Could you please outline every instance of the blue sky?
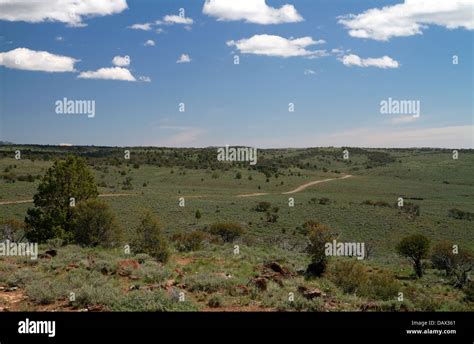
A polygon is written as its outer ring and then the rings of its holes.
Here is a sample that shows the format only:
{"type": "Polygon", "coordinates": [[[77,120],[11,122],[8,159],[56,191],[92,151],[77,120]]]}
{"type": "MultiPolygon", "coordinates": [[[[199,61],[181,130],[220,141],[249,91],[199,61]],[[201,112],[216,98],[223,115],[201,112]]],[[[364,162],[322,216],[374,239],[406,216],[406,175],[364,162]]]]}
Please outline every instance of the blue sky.
{"type": "Polygon", "coordinates": [[[473,34],[472,1],[454,0],[433,2],[432,8],[424,8],[415,1],[289,0],[283,1],[246,0],[237,8],[227,5],[225,0],[195,1],[160,0],[156,1],[106,0],[110,7],[97,9],[85,0],[82,13],[59,17],[58,12],[70,13],[72,7],[66,8],[55,0],[46,7],[21,8],[0,6],[0,140],[22,143],[124,146],[143,145],[189,147],[222,146],[227,144],[257,146],[263,148],[328,146],[473,148],[473,34]],[[55,103],[65,97],[70,100],[95,100],[95,117],[79,114],[57,114],[55,103]],[[419,101],[420,117],[407,113],[380,114],[380,102],[389,99],[419,101]],[[38,62],[37,51],[52,54],[45,66],[38,62]],[[113,65],[112,58],[129,56],[130,65],[113,65]],[[184,53],[190,62],[176,63],[184,53]],[[179,103],[185,103],[185,112],[179,112],[179,103]],[[20,54],[20,65],[11,61],[20,54]],[[294,112],[289,112],[289,103],[294,103],[294,112]],[[453,64],[453,55],[458,56],[458,64],[453,64]],[[135,24],[142,24],[141,29],[130,28],[135,24]],[[241,64],[233,64],[236,54],[241,64]],[[144,45],[150,39],[155,45],[144,45]],[[110,80],[111,75],[122,80],[110,80]]]}

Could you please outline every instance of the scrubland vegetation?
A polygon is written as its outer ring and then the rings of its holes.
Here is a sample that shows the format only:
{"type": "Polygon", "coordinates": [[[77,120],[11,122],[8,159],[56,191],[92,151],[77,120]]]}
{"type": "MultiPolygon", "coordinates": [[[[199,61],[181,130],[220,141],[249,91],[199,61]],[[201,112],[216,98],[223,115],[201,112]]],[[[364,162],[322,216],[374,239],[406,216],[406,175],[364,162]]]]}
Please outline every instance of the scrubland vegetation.
{"type": "Polygon", "coordinates": [[[215,149],[191,149],[19,146],[0,146],[0,240],[40,242],[40,256],[36,261],[26,257],[0,257],[0,310],[174,311],[474,311],[474,283],[472,279],[474,239],[474,180],[472,176],[473,150],[459,150],[459,160],[453,160],[450,151],[429,149],[372,150],[349,148],[350,160],[343,160],[341,148],[261,150],[258,165],[217,162],[215,149]],[[333,240],[366,243],[366,256],[363,261],[352,257],[327,257],[324,244],[333,240]],[[314,185],[292,194],[283,194],[311,181],[337,178],[349,175],[353,177],[314,185]],[[22,159],[13,159],[15,150],[21,150],[22,159]],[[130,150],[130,160],[124,159],[124,150],[130,150]],[[405,201],[402,207],[397,203],[400,197],[405,201]],[[295,206],[288,206],[290,196],[295,206]]]}

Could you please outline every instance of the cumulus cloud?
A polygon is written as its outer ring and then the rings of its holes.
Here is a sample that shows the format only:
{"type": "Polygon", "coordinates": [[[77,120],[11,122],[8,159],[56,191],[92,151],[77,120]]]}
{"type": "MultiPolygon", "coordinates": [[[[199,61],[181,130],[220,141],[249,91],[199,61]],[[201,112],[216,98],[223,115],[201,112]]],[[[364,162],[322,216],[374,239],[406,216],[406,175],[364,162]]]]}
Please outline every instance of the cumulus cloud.
{"type": "Polygon", "coordinates": [[[102,16],[116,14],[121,12],[128,8],[126,0],[104,0],[100,1],[94,0],[60,0],[34,1],[0,0],[0,20],[13,21],[22,21],[32,23],[36,23],[48,21],[65,23],[71,26],[79,27],[87,25],[83,21],[84,17],[102,16]]]}
{"type": "Polygon", "coordinates": [[[155,46],[155,42],[152,40],[147,40],[144,44],[144,46],[155,46]]]}
{"type": "Polygon", "coordinates": [[[305,70],[304,71],[304,75],[314,75],[317,73],[313,70],[311,69],[307,69],[305,70]]]}
{"type": "Polygon", "coordinates": [[[370,67],[383,68],[383,69],[390,68],[399,68],[399,63],[395,60],[388,56],[384,56],[380,58],[362,58],[354,54],[346,55],[339,59],[346,66],[370,67]]]}
{"type": "Polygon", "coordinates": [[[187,63],[191,62],[191,59],[189,55],[187,54],[182,54],[176,62],[177,63],[187,63]]]}
{"type": "Polygon", "coordinates": [[[108,68],[101,68],[95,71],[86,71],[79,74],[78,78],[85,79],[95,79],[112,80],[135,81],[137,80],[135,78],[128,69],[120,67],[112,67],[108,68]]]}
{"type": "Polygon", "coordinates": [[[130,58],[127,54],[127,56],[115,56],[112,61],[113,65],[121,67],[129,66],[131,61],[130,62],[130,58]]]}
{"type": "Polygon", "coordinates": [[[139,81],[144,82],[151,82],[151,78],[148,76],[139,76],[139,81]]]}
{"type": "Polygon", "coordinates": [[[206,0],[203,9],[204,14],[215,17],[220,21],[237,21],[242,20],[250,23],[263,24],[275,24],[300,22],[304,20],[293,5],[286,4],[279,8],[274,8],[267,5],[265,0],[240,0],[236,1],[222,0],[206,0]]]}
{"type": "Polygon", "coordinates": [[[227,42],[226,44],[231,47],[236,47],[242,54],[250,54],[270,56],[285,57],[283,58],[302,56],[300,57],[315,58],[328,55],[325,50],[319,50],[311,51],[306,49],[308,46],[325,43],[323,40],[315,41],[310,36],[292,39],[287,39],[279,36],[263,34],[264,35],[255,35],[250,38],[236,41],[232,40],[227,42]]]}
{"type": "Polygon", "coordinates": [[[162,23],[170,25],[176,24],[191,25],[193,24],[193,19],[178,15],[167,15],[165,16],[164,16],[162,21],[158,21],[155,23],[159,24],[162,23]]]}
{"type": "Polygon", "coordinates": [[[152,28],[152,23],[141,23],[143,24],[138,23],[130,26],[128,26],[128,28],[136,30],[150,31],[152,28]]]}
{"type": "Polygon", "coordinates": [[[434,1],[418,0],[405,0],[404,2],[396,5],[370,9],[358,15],[350,14],[345,16],[339,17],[339,22],[349,30],[349,35],[359,38],[365,38],[377,40],[386,41],[393,37],[411,36],[421,34],[430,25],[435,25],[442,26],[448,29],[453,29],[462,28],[470,30],[474,30],[474,22],[473,18],[474,4],[473,0],[438,0],[434,1]]]}
{"type": "Polygon", "coordinates": [[[33,71],[54,72],[75,72],[74,64],[79,61],[73,58],[61,55],[57,55],[44,51],[36,51],[25,48],[17,48],[7,52],[0,53],[0,65],[8,68],[33,71]]]}

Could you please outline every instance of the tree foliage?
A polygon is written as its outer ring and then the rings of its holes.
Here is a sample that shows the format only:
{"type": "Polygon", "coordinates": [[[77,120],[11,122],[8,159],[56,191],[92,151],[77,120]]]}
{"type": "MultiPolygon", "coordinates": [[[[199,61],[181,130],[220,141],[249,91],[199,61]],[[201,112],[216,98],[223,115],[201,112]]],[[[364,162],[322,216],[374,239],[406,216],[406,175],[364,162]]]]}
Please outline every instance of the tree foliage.
{"type": "Polygon", "coordinates": [[[84,159],[72,156],[68,156],[65,160],[56,160],[43,177],[34,198],[34,203],[35,207],[29,209],[25,220],[28,240],[39,242],[44,242],[49,239],[57,237],[67,241],[71,241],[73,237],[72,225],[73,205],[90,198],[94,198],[98,196],[97,187],[93,176],[84,159]]]}

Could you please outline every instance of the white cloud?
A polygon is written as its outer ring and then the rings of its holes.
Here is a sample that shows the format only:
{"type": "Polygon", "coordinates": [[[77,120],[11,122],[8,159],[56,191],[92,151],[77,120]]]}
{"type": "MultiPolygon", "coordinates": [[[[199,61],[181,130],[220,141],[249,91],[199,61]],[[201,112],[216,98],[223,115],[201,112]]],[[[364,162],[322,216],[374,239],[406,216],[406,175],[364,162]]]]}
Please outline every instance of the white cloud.
{"type": "Polygon", "coordinates": [[[307,69],[305,70],[304,71],[304,75],[314,75],[317,73],[313,70],[311,69],[307,69]]]}
{"type": "Polygon", "coordinates": [[[55,39],[57,41],[64,41],[64,37],[60,36],[56,36],[55,39]]]}
{"type": "Polygon", "coordinates": [[[158,28],[154,31],[158,34],[160,34],[164,32],[165,31],[161,28],[158,28]]]}
{"type": "Polygon", "coordinates": [[[109,68],[101,68],[95,71],[91,71],[81,72],[78,77],[82,79],[94,79],[115,80],[132,81],[136,81],[135,77],[131,73],[128,69],[120,67],[111,67],[109,68]]]}
{"type": "Polygon", "coordinates": [[[143,82],[151,82],[151,78],[147,76],[139,76],[139,80],[143,82]]]}
{"type": "Polygon", "coordinates": [[[111,15],[121,12],[128,8],[126,0],[104,0],[100,1],[94,0],[57,0],[39,1],[33,0],[29,1],[7,0],[0,0],[0,20],[13,21],[23,21],[31,23],[36,23],[48,21],[61,22],[76,27],[85,26],[83,19],[87,17],[111,15]]]}
{"type": "Polygon", "coordinates": [[[192,25],[194,21],[193,20],[193,19],[178,15],[167,15],[165,16],[164,16],[162,21],[156,21],[156,24],[164,24],[171,25],[175,24],[192,25]]]}
{"type": "Polygon", "coordinates": [[[17,48],[7,52],[0,53],[0,65],[8,68],[33,71],[54,72],[75,72],[74,64],[80,60],[65,56],[52,54],[45,51],[36,51],[25,48],[17,48]]]}
{"type": "Polygon", "coordinates": [[[309,46],[325,43],[323,40],[315,41],[310,36],[293,39],[287,39],[279,36],[263,34],[264,35],[255,35],[250,38],[236,41],[232,40],[225,43],[229,46],[235,46],[242,54],[251,54],[282,57],[293,57],[300,56],[310,58],[315,58],[327,55],[327,51],[323,50],[310,51],[306,49],[309,46]]]}
{"type": "Polygon", "coordinates": [[[155,46],[155,42],[152,40],[147,40],[144,44],[144,46],[155,46]]]}
{"type": "Polygon", "coordinates": [[[126,56],[115,56],[112,61],[113,65],[120,67],[122,67],[129,66],[131,61],[130,62],[130,58],[127,54],[126,56]]]}
{"type": "Polygon", "coordinates": [[[165,139],[160,142],[159,145],[164,146],[186,146],[188,147],[193,144],[208,131],[202,128],[179,126],[160,126],[159,129],[164,130],[171,131],[176,133],[165,139]]]}
{"type": "Polygon", "coordinates": [[[136,30],[150,31],[152,28],[152,23],[144,23],[142,24],[138,23],[130,26],[128,26],[128,28],[136,30]]]}
{"type": "Polygon", "coordinates": [[[474,4],[473,0],[438,0],[434,1],[418,0],[405,0],[403,3],[391,6],[387,6],[380,9],[374,8],[357,15],[350,14],[345,16],[339,17],[339,23],[343,24],[349,31],[349,35],[359,38],[367,38],[377,40],[386,41],[393,37],[397,37],[410,36],[420,34],[430,25],[436,25],[445,27],[449,29],[464,28],[470,30],[474,30],[474,22],[473,18],[474,4]]]}
{"type": "Polygon", "coordinates": [[[474,125],[466,125],[462,126],[455,126],[427,128],[402,129],[388,128],[376,128],[356,129],[345,132],[324,136],[320,138],[324,145],[345,146],[370,147],[397,147],[401,148],[418,147],[447,148],[474,148],[474,144],[472,134],[474,130],[474,125]]]}
{"type": "Polygon", "coordinates": [[[240,0],[236,1],[222,0],[206,0],[203,9],[204,14],[215,17],[220,21],[236,21],[243,20],[250,23],[263,24],[270,24],[291,23],[304,21],[302,17],[297,11],[293,5],[286,4],[279,8],[274,8],[267,5],[265,0],[240,0]]]}
{"type": "Polygon", "coordinates": [[[399,68],[399,63],[395,60],[388,56],[384,56],[380,58],[361,58],[354,54],[346,55],[339,59],[343,64],[347,66],[370,67],[374,67],[386,69],[387,68],[399,68]]]}
{"type": "Polygon", "coordinates": [[[187,54],[182,54],[176,62],[177,63],[187,63],[191,62],[191,59],[189,55],[187,54]]]}
{"type": "Polygon", "coordinates": [[[395,116],[390,119],[390,122],[393,124],[402,124],[415,122],[415,121],[419,120],[420,117],[419,116],[409,115],[405,115],[401,116],[395,116]]]}

